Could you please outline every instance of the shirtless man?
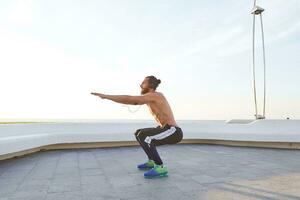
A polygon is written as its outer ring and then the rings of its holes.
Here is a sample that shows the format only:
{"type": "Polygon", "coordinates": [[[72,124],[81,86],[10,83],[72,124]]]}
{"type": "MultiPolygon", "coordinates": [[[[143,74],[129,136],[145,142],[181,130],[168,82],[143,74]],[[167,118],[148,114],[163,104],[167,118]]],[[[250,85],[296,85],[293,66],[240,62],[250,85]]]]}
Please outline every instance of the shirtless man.
{"type": "Polygon", "coordinates": [[[125,95],[111,95],[99,93],[90,93],[97,96],[103,99],[111,100],[118,103],[134,105],[139,105],[146,104],[157,122],[158,122],[159,126],[155,127],[144,128],[136,130],[135,135],[137,140],[147,155],[148,157],[148,161],[144,163],[137,166],[138,169],[149,170],[143,174],[146,178],[167,176],[168,172],[167,168],[164,166],[162,161],[157,151],[156,146],[167,144],[175,144],[181,141],[183,137],[183,133],[181,128],[177,124],[174,118],[173,113],[167,100],[161,92],[156,92],[156,89],[161,82],[160,80],[153,76],[146,76],[140,86],[141,88],[141,95],[137,96],[125,95]]]}

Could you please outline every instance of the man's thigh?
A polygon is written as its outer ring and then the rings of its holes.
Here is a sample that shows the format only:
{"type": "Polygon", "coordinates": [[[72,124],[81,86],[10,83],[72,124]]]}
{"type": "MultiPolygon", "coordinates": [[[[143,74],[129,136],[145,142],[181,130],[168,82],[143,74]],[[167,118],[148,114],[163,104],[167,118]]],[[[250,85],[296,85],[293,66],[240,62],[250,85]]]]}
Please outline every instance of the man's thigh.
{"type": "Polygon", "coordinates": [[[150,127],[139,129],[138,129],[139,131],[137,132],[137,136],[142,139],[144,139],[148,136],[152,136],[157,134],[163,131],[159,128],[159,126],[156,127],[150,127]]]}
{"type": "Polygon", "coordinates": [[[171,128],[166,126],[167,127],[162,128],[159,126],[157,126],[157,127],[141,129],[138,135],[141,140],[146,142],[147,140],[147,143],[151,143],[157,146],[163,145],[166,144],[173,144],[177,143],[181,140],[182,136],[183,135],[179,133],[178,130],[175,130],[175,132],[172,132],[171,128]]]}
{"type": "Polygon", "coordinates": [[[155,146],[157,146],[169,144],[174,144],[178,143],[179,139],[180,141],[180,136],[176,133],[173,134],[165,138],[159,140],[153,139],[152,141],[155,146]]]}
{"type": "Polygon", "coordinates": [[[150,130],[156,128],[154,127],[147,127],[145,128],[141,128],[136,130],[135,132],[135,136],[137,136],[142,132],[148,132],[150,130]]]}
{"type": "Polygon", "coordinates": [[[159,130],[158,129],[157,133],[150,137],[151,139],[151,143],[152,143],[157,146],[168,144],[175,144],[181,141],[183,137],[183,135],[182,130],[177,128],[176,129],[173,127],[168,127],[161,129],[162,128],[158,128],[159,130]]]}

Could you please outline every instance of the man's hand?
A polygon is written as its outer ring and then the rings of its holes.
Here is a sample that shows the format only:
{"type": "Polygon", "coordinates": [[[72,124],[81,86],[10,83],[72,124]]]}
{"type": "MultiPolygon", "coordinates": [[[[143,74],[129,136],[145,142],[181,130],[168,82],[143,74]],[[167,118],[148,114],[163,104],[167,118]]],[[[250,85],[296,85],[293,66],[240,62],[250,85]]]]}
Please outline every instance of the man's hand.
{"type": "Polygon", "coordinates": [[[103,99],[107,98],[106,97],[106,95],[101,93],[93,93],[93,92],[90,94],[97,96],[98,96],[103,99]]]}

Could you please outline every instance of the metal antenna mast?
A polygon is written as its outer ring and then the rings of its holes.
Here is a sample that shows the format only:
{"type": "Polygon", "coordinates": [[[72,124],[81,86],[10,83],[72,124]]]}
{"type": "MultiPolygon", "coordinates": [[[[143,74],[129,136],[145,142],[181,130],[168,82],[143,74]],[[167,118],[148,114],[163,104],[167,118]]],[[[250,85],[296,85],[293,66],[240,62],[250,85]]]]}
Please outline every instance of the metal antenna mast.
{"type": "Polygon", "coordinates": [[[266,71],[265,52],[264,37],[263,24],[262,17],[262,13],[264,10],[264,9],[256,5],[256,0],[254,0],[254,3],[253,8],[251,12],[252,15],[253,13],[253,22],[252,49],[252,57],[253,77],[253,85],[254,93],[255,111],[255,115],[256,119],[265,119],[265,115],[266,95],[266,71]],[[255,60],[255,19],[256,15],[259,15],[260,19],[261,31],[262,35],[262,39],[263,57],[264,77],[264,90],[263,95],[264,93],[263,100],[263,114],[261,115],[258,114],[257,97],[256,87],[255,60]]]}

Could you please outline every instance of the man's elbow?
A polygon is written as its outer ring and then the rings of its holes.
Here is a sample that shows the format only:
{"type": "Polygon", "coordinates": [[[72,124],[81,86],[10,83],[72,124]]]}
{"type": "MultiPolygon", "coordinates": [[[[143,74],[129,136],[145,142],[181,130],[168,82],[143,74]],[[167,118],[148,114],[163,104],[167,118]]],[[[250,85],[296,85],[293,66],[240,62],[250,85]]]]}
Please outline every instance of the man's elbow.
{"type": "Polygon", "coordinates": [[[141,105],[146,104],[146,102],[141,100],[134,100],[132,103],[132,105],[141,105]]]}
{"type": "Polygon", "coordinates": [[[132,106],[133,105],[142,105],[146,103],[142,102],[133,102],[132,106]]]}

